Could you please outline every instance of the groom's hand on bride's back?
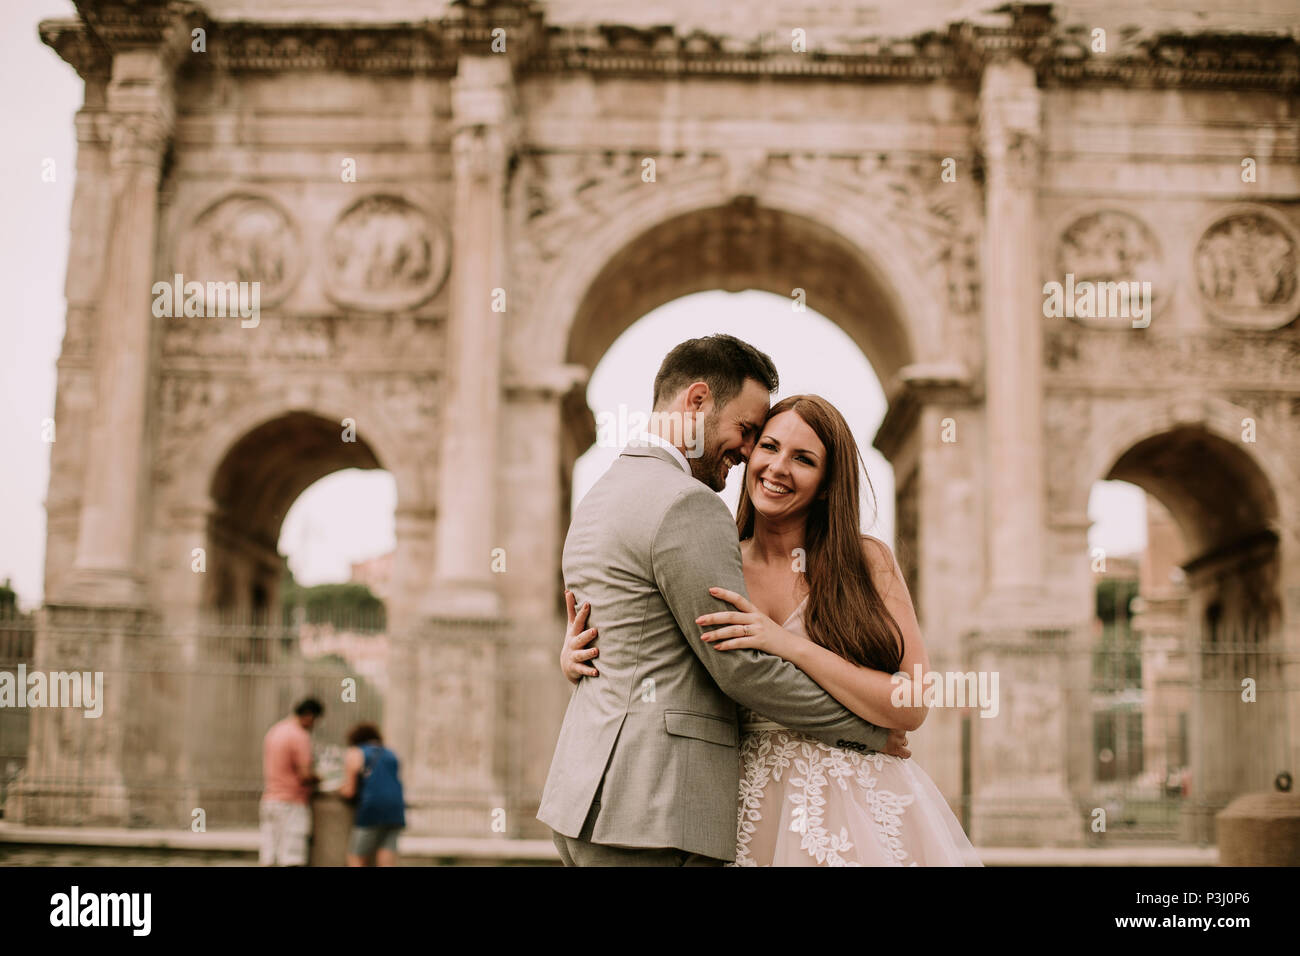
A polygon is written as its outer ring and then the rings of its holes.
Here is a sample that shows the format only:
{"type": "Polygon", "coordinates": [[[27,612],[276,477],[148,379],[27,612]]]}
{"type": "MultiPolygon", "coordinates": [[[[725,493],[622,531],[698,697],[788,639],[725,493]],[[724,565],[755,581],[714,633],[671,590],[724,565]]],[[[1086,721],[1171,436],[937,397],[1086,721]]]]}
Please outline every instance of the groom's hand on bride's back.
{"type": "Polygon", "coordinates": [[[575,598],[572,592],[566,590],[565,595],[568,624],[560,657],[560,666],[566,678],[575,685],[583,676],[594,677],[599,676],[597,669],[586,662],[594,659],[598,654],[598,649],[586,647],[597,636],[597,628],[586,628],[590,607],[589,602],[584,602],[581,608],[575,609],[575,598]]]}
{"type": "Polygon", "coordinates": [[[905,731],[896,729],[890,729],[886,747],[883,752],[888,755],[903,758],[910,758],[911,753],[907,746],[907,739],[905,731]]]}

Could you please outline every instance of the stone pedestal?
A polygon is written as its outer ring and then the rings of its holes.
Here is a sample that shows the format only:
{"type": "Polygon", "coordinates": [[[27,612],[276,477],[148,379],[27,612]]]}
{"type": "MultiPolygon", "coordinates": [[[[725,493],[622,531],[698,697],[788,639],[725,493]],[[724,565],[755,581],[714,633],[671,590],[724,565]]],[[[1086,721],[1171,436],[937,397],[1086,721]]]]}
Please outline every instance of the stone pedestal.
{"type": "Polygon", "coordinates": [[[170,806],[151,783],[167,779],[181,745],[178,708],[184,695],[183,676],[175,672],[173,646],[158,636],[155,617],[143,609],[48,606],[39,611],[33,670],[46,674],[78,672],[102,687],[102,701],[95,701],[96,718],[83,707],[32,707],[26,773],[12,795],[14,817],[27,825],[185,826],[190,815],[181,806],[170,806]]]}
{"type": "Polygon", "coordinates": [[[1082,845],[1088,809],[1077,806],[1069,791],[1067,757],[1071,732],[1068,705],[1062,700],[1073,632],[1066,630],[1041,630],[990,627],[967,635],[964,643],[965,657],[973,671],[998,675],[997,716],[971,718],[972,843],[983,846],[1073,846],[1082,845]]]}
{"type": "Polygon", "coordinates": [[[1236,799],[1215,817],[1220,866],[1300,866],[1300,793],[1288,792],[1246,794],[1236,799]]]}
{"type": "Polygon", "coordinates": [[[389,697],[386,705],[387,741],[402,762],[402,780],[408,808],[407,823],[412,832],[491,837],[494,812],[508,811],[506,794],[511,742],[505,726],[511,686],[502,676],[508,667],[508,652],[503,647],[504,633],[500,622],[429,619],[409,638],[393,646],[389,697]]]}

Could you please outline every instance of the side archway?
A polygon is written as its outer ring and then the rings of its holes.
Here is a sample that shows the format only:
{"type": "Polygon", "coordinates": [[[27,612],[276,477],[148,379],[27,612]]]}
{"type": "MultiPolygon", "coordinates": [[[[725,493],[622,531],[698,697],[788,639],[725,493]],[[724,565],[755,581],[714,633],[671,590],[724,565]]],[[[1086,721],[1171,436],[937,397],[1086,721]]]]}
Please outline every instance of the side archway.
{"type": "Polygon", "coordinates": [[[282,414],[248,431],[228,449],[212,477],[209,492],[212,509],[208,517],[209,561],[215,572],[203,602],[208,610],[265,620],[276,604],[284,562],[278,551],[279,532],[289,508],[306,489],[325,476],[345,468],[376,469],[383,467],[372,446],[360,433],[346,440],[341,425],[313,413],[297,411],[282,414]]]}
{"type": "Polygon", "coordinates": [[[1284,518],[1274,476],[1279,465],[1242,440],[1242,411],[1224,402],[1177,403],[1119,422],[1102,451],[1104,464],[1096,477],[1133,483],[1161,502],[1179,531],[1184,553],[1174,561],[1183,572],[1177,595],[1153,580],[1153,601],[1136,604],[1134,660],[1141,660],[1140,734],[1166,736],[1139,748],[1159,753],[1182,751],[1190,765],[1165,768],[1186,778],[1179,827],[1183,839],[1214,841],[1213,815],[1239,793],[1268,789],[1275,774],[1287,766],[1285,677],[1283,588],[1284,518]]]}

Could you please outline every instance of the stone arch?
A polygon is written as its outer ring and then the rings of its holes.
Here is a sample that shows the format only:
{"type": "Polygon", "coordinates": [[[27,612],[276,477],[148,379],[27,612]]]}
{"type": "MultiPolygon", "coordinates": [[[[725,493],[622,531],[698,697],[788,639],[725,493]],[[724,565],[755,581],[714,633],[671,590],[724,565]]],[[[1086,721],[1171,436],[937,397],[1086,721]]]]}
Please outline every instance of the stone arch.
{"type": "Polygon", "coordinates": [[[1214,431],[1194,424],[1180,424],[1137,441],[1118,457],[1105,478],[1124,481],[1140,486],[1165,503],[1181,530],[1192,557],[1198,557],[1252,536],[1270,535],[1277,539],[1278,503],[1267,476],[1250,455],[1214,431]]]}
{"type": "Polygon", "coordinates": [[[383,416],[362,401],[320,402],[314,395],[310,401],[296,401],[277,394],[257,398],[219,415],[215,415],[212,426],[193,439],[178,457],[189,463],[180,473],[176,498],[181,508],[207,510],[213,477],[236,444],[253,431],[277,419],[292,416],[311,416],[330,423],[336,436],[341,435],[343,418],[352,418],[357,421],[356,435],[372,452],[383,468],[393,474],[396,483],[399,509],[424,506],[434,498],[422,474],[400,452],[404,445],[385,425],[383,416]]]}
{"type": "MultiPolygon", "coordinates": [[[[1243,419],[1252,418],[1252,413],[1225,400],[1207,396],[1169,400],[1155,405],[1146,402],[1134,404],[1120,419],[1093,433],[1101,440],[1094,443],[1086,470],[1089,480],[1081,484],[1080,512],[1086,512],[1087,498],[1094,480],[1123,480],[1145,487],[1136,477],[1159,486],[1148,489],[1161,498],[1161,491],[1177,499],[1169,504],[1190,545],[1206,539],[1209,528],[1189,535],[1195,522],[1192,509],[1196,501],[1157,476],[1143,478],[1140,460],[1162,452],[1171,453],[1177,443],[1185,456],[1196,446],[1205,450],[1231,474],[1244,483],[1250,494],[1249,508],[1264,528],[1280,536],[1284,527],[1276,489],[1286,487],[1287,467],[1283,461],[1275,459],[1266,448],[1258,444],[1249,447],[1241,441],[1243,419]]],[[[1212,519],[1214,509],[1223,503],[1202,495],[1202,510],[1212,519]]]]}
{"type": "MultiPolygon", "coordinates": [[[[203,426],[185,430],[183,442],[174,438],[167,445],[166,487],[158,507],[151,551],[161,572],[156,586],[157,602],[174,626],[180,627],[218,606],[231,606],[229,599],[218,600],[220,594],[251,595],[255,583],[239,579],[231,572],[248,570],[245,562],[217,574],[210,559],[207,575],[190,574],[191,549],[210,540],[209,530],[221,514],[213,497],[213,481],[234,448],[249,435],[275,421],[303,416],[324,422],[332,441],[341,440],[343,418],[355,419],[358,444],[366,447],[377,464],[354,465],[383,468],[392,475],[396,486],[395,547],[388,615],[389,623],[409,620],[430,575],[429,543],[436,518],[436,453],[426,455],[427,443],[400,428],[401,417],[358,389],[325,390],[318,382],[307,387],[267,388],[217,401],[205,412],[203,426]],[[177,563],[176,555],[185,555],[184,566],[177,563]]],[[[264,542],[254,550],[268,569],[274,558],[276,541],[264,542]]],[[[325,470],[318,477],[355,464],[351,461],[325,470]]],[[[273,607],[276,593],[268,592],[268,601],[273,607]]]]}
{"type": "Polygon", "coordinates": [[[704,176],[675,186],[658,184],[625,194],[587,232],[577,231],[557,262],[547,268],[550,279],[539,293],[532,355],[545,355],[555,364],[578,364],[590,369],[620,333],[652,308],[683,295],[718,287],[734,290],[760,288],[788,298],[795,286],[810,290],[808,304],[840,325],[868,357],[888,392],[900,368],[917,360],[940,341],[941,314],[938,296],[915,293],[930,286],[903,252],[907,241],[891,227],[838,200],[835,190],[774,175],[753,199],[736,195],[721,178],[704,176]],[[827,280],[820,289],[809,281],[819,262],[827,280]],[[710,256],[701,256],[690,238],[710,243],[710,256]],[[728,228],[748,231],[748,239],[728,236],[728,228]],[[654,271],[637,279],[637,269],[649,266],[654,271]],[[754,254],[751,267],[741,260],[747,251],[754,254]]]}
{"type": "Polygon", "coordinates": [[[1174,591],[1162,588],[1144,612],[1149,624],[1135,626],[1142,634],[1144,709],[1156,730],[1178,709],[1185,715],[1193,801],[1183,801],[1180,829],[1185,838],[1213,840],[1213,814],[1239,793],[1268,787],[1275,773],[1287,764],[1286,701],[1277,688],[1285,685],[1285,666],[1278,641],[1287,625],[1283,599],[1284,505],[1279,495],[1286,469],[1265,450],[1242,441],[1242,421],[1249,413],[1221,399],[1195,397],[1136,408],[1114,425],[1094,450],[1095,479],[1129,481],[1163,503],[1179,530],[1187,552],[1175,561],[1185,572],[1185,585],[1174,591]],[[1257,702],[1243,703],[1241,681],[1248,676],[1259,683],[1257,702]],[[1180,693],[1187,695],[1182,705],[1171,704],[1180,693]],[[1147,662],[1159,661],[1148,674],[1147,662]]]}
{"type": "Polygon", "coordinates": [[[288,509],[308,487],[329,474],[346,468],[375,469],[384,467],[366,437],[358,433],[355,441],[342,441],[342,428],[330,419],[305,411],[292,411],[273,417],[249,430],[227,448],[211,477],[208,492],[211,508],[207,523],[210,561],[231,572],[233,590],[221,596],[210,591],[202,597],[204,605],[212,610],[265,620],[275,603],[283,563],[277,548],[280,530],[288,509]]]}

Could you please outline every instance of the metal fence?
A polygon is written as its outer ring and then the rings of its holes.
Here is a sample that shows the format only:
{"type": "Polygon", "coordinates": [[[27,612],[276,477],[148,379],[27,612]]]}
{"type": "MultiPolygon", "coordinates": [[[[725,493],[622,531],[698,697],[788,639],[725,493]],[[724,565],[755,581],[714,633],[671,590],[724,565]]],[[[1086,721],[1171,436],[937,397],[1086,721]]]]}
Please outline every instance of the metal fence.
{"type": "MultiPolygon", "coordinates": [[[[144,827],[234,829],[255,827],[262,784],[261,747],[266,730],[308,695],[322,700],[326,711],[312,733],[319,770],[328,783],[340,777],[345,735],[358,722],[376,722],[402,761],[411,832],[437,835],[546,837],[534,817],[570,688],[557,673],[555,651],[562,621],[523,632],[458,621],[433,622],[412,633],[378,630],[363,622],[279,625],[215,620],[171,633],[149,619],[45,609],[41,618],[0,619],[0,674],[78,672],[102,674],[102,716],[88,717],[86,707],[0,707],[0,812],[23,823],[144,827]]],[[[1266,788],[1289,765],[1297,704],[1296,654],[1256,640],[1200,642],[1181,636],[1142,639],[1120,632],[1057,644],[1056,686],[1046,688],[1068,743],[1063,765],[1080,835],[1085,844],[1213,840],[1213,814],[1239,793],[1266,788]],[[1243,676],[1258,682],[1257,700],[1243,703],[1243,676]],[[1092,827],[1098,807],[1106,812],[1105,830],[1092,827]]],[[[949,759],[962,761],[960,779],[969,780],[972,754],[955,739],[949,759]]],[[[971,794],[954,795],[954,808],[969,821],[971,794]]],[[[985,773],[1012,775],[1022,769],[993,765],[985,773]]],[[[1021,673],[1046,673],[1035,663],[1021,673]]]]}
{"type": "Polygon", "coordinates": [[[1177,636],[1145,639],[1116,630],[1080,652],[1086,656],[1089,746],[1086,766],[1073,768],[1077,804],[1090,816],[1103,808],[1105,828],[1085,830],[1087,843],[1102,845],[1156,841],[1213,842],[1215,814],[1242,793],[1271,789],[1279,773],[1293,772],[1293,733],[1300,688],[1295,682],[1297,652],[1257,639],[1211,641],[1177,636]]]}
{"type": "Polygon", "coordinates": [[[0,807],[6,819],[27,823],[204,829],[255,828],[262,785],[262,740],[268,729],[308,696],[323,702],[324,714],[312,730],[314,756],[326,789],[341,780],[346,734],[360,722],[376,723],[402,762],[409,825],[417,832],[453,835],[538,835],[533,817],[554,741],[548,739],[567,698],[567,685],[555,668],[554,641],[564,624],[524,635],[463,620],[432,623],[409,635],[375,629],[370,621],[283,625],[215,620],[171,633],[145,618],[122,620],[110,614],[46,613],[42,621],[26,618],[0,621],[0,672],[53,675],[75,671],[102,679],[102,715],[92,715],[93,699],[0,709],[0,807]]]}

